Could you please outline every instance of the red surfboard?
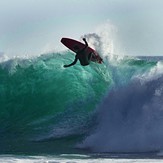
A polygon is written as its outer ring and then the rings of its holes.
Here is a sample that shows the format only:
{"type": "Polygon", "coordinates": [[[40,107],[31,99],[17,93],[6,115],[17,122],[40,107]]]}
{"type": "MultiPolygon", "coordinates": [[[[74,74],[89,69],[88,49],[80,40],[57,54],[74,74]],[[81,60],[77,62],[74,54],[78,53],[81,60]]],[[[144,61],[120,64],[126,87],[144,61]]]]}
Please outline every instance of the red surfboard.
{"type": "MultiPolygon", "coordinates": [[[[74,52],[75,52],[75,51],[74,47],[77,46],[81,49],[83,49],[85,46],[86,45],[76,40],[68,38],[62,38],[61,41],[62,45],[63,44],[68,48],[74,52]]],[[[91,52],[93,55],[91,59],[91,61],[96,62],[100,64],[102,63],[102,59],[97,52],[93,49],[89,47],[85,50],[85,53],[89,55],[91,52]]]]}

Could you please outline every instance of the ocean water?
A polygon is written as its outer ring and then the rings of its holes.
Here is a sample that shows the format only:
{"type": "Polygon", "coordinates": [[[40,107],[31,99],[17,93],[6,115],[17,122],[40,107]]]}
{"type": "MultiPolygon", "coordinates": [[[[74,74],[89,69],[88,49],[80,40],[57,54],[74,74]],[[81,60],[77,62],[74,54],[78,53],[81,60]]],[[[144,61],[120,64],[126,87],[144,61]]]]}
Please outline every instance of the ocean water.
{"type": "Polygon", "coordinates": [[[63,65],[73,62],[74,56],[69,50],[65,52],[51,53],[32,58],[17,58],[9,59],[0,63],[0,162],[20,162],[25,160],[27,162],[66,162],[70,161],[75,162],[133,162],[155,162],[162,161],[163,141],[163,61],[163,57],[122,57],[114,56],[112,59],[104,58],[104,64],[91,63],[90,66],[82,67],[78,62],[74,67],[63,68],[63,65]]]}

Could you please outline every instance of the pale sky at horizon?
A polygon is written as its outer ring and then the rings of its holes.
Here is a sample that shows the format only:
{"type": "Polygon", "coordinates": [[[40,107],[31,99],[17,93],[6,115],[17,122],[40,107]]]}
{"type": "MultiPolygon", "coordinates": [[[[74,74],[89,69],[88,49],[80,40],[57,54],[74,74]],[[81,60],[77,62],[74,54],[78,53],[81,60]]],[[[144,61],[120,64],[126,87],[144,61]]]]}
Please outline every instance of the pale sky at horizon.
{"type": "MultiPolygon", "coordinates": [[[[19,0],[1,0],[0,3],[0,52],[10,55],[32,55],[41,53],[49,49],[56,49],[62,47],[60,40],[63,37],[70,37],[78,39],[83,35],[95,32],[97,28],[108,21],[112,23],[118,30],[117,35],[118,40],[127,55],[163,55],[163,48],[162,44],[163,40],[163,22],[162,18],[163,12],[163,0],[89,0],[19,0]]],[[[115,44],[114,48],[116,48],[115,44]]]]}

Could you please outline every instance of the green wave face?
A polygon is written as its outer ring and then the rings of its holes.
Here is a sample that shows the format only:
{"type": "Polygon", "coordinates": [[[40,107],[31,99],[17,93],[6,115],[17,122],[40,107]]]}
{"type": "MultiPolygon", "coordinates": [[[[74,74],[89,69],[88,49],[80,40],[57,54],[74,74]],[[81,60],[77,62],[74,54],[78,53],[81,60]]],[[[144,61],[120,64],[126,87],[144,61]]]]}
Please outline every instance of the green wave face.
{"type": "MultiPolygon", "coordinates": [[[[88,114],[93,111],[103,95],[105,94],[106,90],[111,83],[111,78],[103,65],[93,64],[91,66],[83,67],[78,64],[69,68],[63,68],[63,65],[73,61],[74,57],[71,53],[67,52],[66,56],[58,53],[50,54],[33,59],[16,59],[1,63],[0,74],[1,81],[0,82],[0,125],[1,123],[0,133],[6,141],[12,137],[18,141],[24,139],[42,139],[51,137],[64,137],[68,135],[72,135],[72,133],[77,132],[76,130],[88,122],[88,114]],[[61,128],[69,131],[62,132],[61,128]]],[[[78,134],[82,132],[78,130],[78,134]]]]}
{"type": "Polygon", "coordinates": [[[64,53],[66,54],[54,53],[45,55],[31,59],[14,59],[1,63],[0,68],[0,125],[1,123],[0,131],[2,148],[1,148],[0,153],[25,152],[41,152],[56,151],[56,149],[63,150],[70,148],[72,149],[72,145],[77,140],[89,132],[89,129],[95,126],[94,115],[97,106],[99,105],[105,94],[111,87],[127,83],[133,76],[135,74],[141,73],[156,65],[156,62],[151,62],[150,64],[144,61],[128,60],[126,59],[116,65],[105,62],[105,64],[99,64],[93,63],[89,66],[84,67],[79,64],[79,62],[74,66],[67,68],[63,68],[63,65],[71,63],[75,56],[69,52],[64,53]],[[57,146],[62,142],[61,149],[57,146]],[[48,141],[54,139],[53,143],[48,141]],[[37,145],[33,143],[37,141],[37,145]]]}

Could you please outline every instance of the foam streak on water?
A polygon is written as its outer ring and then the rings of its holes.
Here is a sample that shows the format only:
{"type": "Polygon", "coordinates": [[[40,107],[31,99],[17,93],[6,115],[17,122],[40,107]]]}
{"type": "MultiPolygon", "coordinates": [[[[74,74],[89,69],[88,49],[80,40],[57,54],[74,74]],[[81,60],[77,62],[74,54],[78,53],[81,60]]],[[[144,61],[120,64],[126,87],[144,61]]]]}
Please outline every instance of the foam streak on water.
{"type": "Polygon", "coordinates": [[[53,162],[54,163],[65,163],[69,162],[78,163],[86,163],[84,162],[91,163],[126,163],[146,163],[162,163],[163,161],[163,160],[155,159],[131,159],[111,158],[92,158],[88,156],[81,155],[81,156],[76,155],[62,156],[63,155],[57,156],[23,156],[5,155],[1,155],[0,157],[0,161],[4,163],[23,163],[21,162],[31,163],[35,162],[36,163],[44,162],[49,163],[53,162]]]}

